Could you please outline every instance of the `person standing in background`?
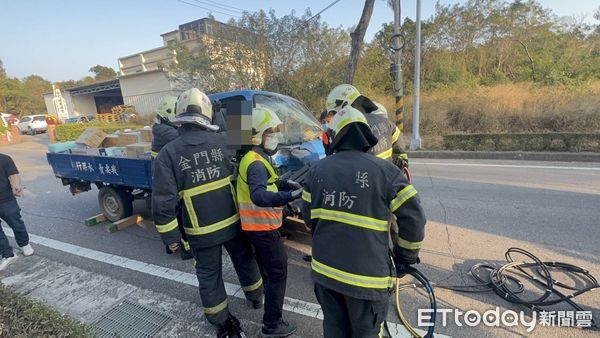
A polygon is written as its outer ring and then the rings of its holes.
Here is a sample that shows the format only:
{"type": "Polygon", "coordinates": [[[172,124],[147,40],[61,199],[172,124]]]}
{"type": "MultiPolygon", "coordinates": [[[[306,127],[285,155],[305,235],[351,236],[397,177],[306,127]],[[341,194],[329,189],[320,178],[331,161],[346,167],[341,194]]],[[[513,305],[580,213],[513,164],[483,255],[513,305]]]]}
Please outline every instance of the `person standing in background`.
{"type": "MultiPolygon", "coordinates": [[[[17,243],[21,249],[24,256],[31,256],[35,252],[29,243],[29,237],[24,223],[21,217],[20,208],[15,197],[21,197],[23,192],[20,186],[20,180],[19,173],[14,162],[11,157],[5,154],[0,154],[0,219],[8,224],[12,228],[17,243]]],[[[18,257],[14,252],[0,224],[0,252],[2,256],[0,263],[0,271],[4,270],[7,266],[15,261],[18,257]]]]}

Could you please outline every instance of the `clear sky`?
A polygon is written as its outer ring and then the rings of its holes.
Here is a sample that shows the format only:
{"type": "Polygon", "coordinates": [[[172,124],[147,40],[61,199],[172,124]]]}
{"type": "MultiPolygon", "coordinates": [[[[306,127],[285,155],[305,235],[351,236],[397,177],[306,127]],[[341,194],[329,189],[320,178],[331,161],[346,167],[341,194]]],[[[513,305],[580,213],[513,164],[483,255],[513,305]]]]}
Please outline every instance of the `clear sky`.
{"type": "MultiPolygon", "coordinates": [[[[162,45],[160,34],[176,29],[178,25],[204,17],[210,12],[220,21],[226,21],[234,15],[239,15],[239,9],[251,11],[274,9],[279,17],[294,10],[301,15],[309,7],[314,14],[329,5],[333,0],[265,0],[261,1],[223,0],[184,0],[206,9],[192,6],[173,0],[0,0],[0,57],[9,76],[21,78],[31,74],[36,74],[53,81],[79,79],[89,74],[88,69],[97,64],[118,68],[117,58],[157,47],[162,45]]],[[[322,18],[332,26],[351,27],[358,22],[364,1],[360,0],[342,0],[322,14],[322,18]]],[[[540,0],[542,4],[560,16],[582,16],[591,21],[593,12],[600,4],[597,0],[540,0]]],[[[393,13],[386,0],[376,0],[374,12],[366,38],[371,39],[383,23],[393,21],[393,13]]],[[[415,17],[415,0],[402,0],[402,17],[415,17]]],[[[434,13],[435,0],[422,0],[422,18],[428,18],[434,13]]],[[[458,0],[439,0],[443,4],[462,2],[458,0]]]]}

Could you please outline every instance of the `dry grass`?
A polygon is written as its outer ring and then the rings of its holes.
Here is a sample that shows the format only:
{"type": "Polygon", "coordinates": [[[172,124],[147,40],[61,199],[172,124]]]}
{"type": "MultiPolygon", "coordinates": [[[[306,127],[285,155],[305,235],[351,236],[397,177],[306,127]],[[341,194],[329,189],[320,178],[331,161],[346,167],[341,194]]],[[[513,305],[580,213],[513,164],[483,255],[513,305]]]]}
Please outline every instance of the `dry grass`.
{"type": "Polygon", "coordinates": [[[12,289],[0,283],[0,337],[91,337],[90,328],[49,307],[40,301],[32,300],[18,294],[12,289]]]}
{"type": "MultiPolygon", "coordinates": [[[[448,89],[422,93],[421,98],[421,127],[423,135],[437,135],[461,132],[474,133],[491,132],[495,133],[520,132],[593,132],[600,131],[600,80],[580,87],[552,86],[541,86],[527,83],[507,84],[469,89],[448,89]]],[[[413,97],[409,96],[405,102],[405,131],[409,131],[411,127],[413,97]]],[[[394,98],[374,96],[374,99],[385,104],[392,117],[394,106],[394,98]]]]}

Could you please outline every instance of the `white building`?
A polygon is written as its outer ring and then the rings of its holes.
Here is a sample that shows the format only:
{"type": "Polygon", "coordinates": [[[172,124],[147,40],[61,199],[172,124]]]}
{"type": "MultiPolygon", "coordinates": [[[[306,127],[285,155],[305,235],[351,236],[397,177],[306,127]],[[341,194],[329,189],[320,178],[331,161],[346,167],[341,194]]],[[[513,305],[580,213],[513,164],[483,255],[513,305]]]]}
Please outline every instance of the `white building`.
{"type": "MultiPolygon", "coordinates": [[[[70,116],[91,115],[109,113],[112,106],[123,104],[132,105],[139,114],[151,114],[164,96],[172,95],[177,96],[181,90],[175,88],[174,84],[169,81],[167,74],[162,68],[176,61],[175,55],[171,46],[175,43],[180,43],[191,49],[199,45],[200,39],[220,38],[234,35],[241,36],[252,34],[251,32],[216,21],[210,18],[204,18],[181,25],[175,30],[161,35],[163,42],[161,47],[122,57],[118,59],[119,71],[118,79],[106,82],[66,89],[61,88],[70,116]]],[[[45,93],[44,97],[49,114],[57,115],[52,101],[52,93],[45,93]]],[[[261,69],[247,68],[248,74],[265,74],[261,69]]],[[[223,55],[221,50],[219,55],[223,55]]]]}
{"type": "MultiPolygon", "coordinates": [[[[123,97],[121,91],[119,79],[109,81],[65,89],[61,89],[62,96],[65,100],[69,117],[82,116],[93,116],[104,113],[111,113],[112,106],[123,104],[123,97]]],[[[43,94],[48,114],[58,116],[56,109],[53,102],[53,92],[49,92],[43,94]]]]}

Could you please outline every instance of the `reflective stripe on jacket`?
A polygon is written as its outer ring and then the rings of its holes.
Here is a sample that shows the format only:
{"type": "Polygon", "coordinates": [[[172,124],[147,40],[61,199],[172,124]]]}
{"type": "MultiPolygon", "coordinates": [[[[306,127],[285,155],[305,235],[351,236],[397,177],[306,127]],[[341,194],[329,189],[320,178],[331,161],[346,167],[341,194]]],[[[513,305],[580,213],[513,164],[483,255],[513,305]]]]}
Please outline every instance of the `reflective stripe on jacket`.
{"type": "Polygon", "coordinates": [[[387,118],[387,116],[372,114],[364,114],[369,124],[374,135],[379,140],[376,146],[370,149],[368,152],[382,159],[392,161],[393,155],[402,157],[406,157],[406,154],[402,148],[400,140],[401,133],[394,123],[387,118]]]}
{"type": "Polygon", "coordinates": [[[228,153],[226,135],[209,132],[199,127],[185,125],[180,128],[180,137],[165,146],[153,162],[152,212],[157,229],[166,245],[178,242],[182,236],[177,220],[177,210],[180,200],[183,209],[182,222],[184,231],[192,247],[202,248],[221,244],[240,233],[239,219],[232,182],[232,170],[228,153]]]}
{"type": "Polygon", "coordinates": [[[251,150],[241,159],[237,183],[237,197],[239,212],[241,220],[241,226],[244,231],[269,231],[277,229],[282,226],[282,219],[283,213],[281,207],[261,207],[252,202],[249,183],[248,182],[248,169],[254,162],[258,161],[264,165],[267,171],[269,176],[267,180],[267,191],[275,193],[278,192],[277,184],[278,176],[271,164],[258,153],[251,150]]]}
{"type": "Polygon", "coordinates": [[[379,300],[389,297],[389,293],[395,273],[389,250],[390,235],[392,236],[394,259],[397,263],[414,263],[417,259],[420,246],[424,236],[425,216],[421,207],[415,188],[407,182],[401,170],[392,163],[363,152],[350,150],[338,152],[314,164],[307,175],[302,196],[303,204],[302,214],[305,221],[313,230],[311,276],[315,282],[325,287],[358,299],[379,300]],[[389,219],[392,213],[396,216],[398,224],[398,234],[391,234],[389,219]]]}

